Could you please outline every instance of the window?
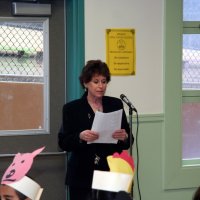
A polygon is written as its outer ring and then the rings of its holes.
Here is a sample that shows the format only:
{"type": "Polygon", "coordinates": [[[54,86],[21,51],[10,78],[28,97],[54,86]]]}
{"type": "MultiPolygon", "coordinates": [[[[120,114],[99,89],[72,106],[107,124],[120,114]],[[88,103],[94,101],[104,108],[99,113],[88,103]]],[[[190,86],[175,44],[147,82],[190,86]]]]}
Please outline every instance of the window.
{"type": "Polygon", "coordinates": [[[48,107],[49,97],[48,93],[49,83],[48,40],[48,19],[42,18],[0,18],[0,92],[0,108],[1,112],[0,119],[0,135],[15,134],[24,134],[47,133],[49,130],[49,111],[48,107]]]}
{"type": "Polygon", "coordinates": [[[183,141],[182,152],[183,163],[186,164],[188,163],[190,166],[190,159],[194,164],[194,160],[200,159],[200,148],[199,150],[200,142],[200,114],[199,116],[200,110],[200,31],[199,27],[200,23],[200,2],[197,0],[183,0],[183,22],[182,51],[182,87],[183,93],[182,116],[182,133],[183,131],[182,137],[183,141]]]}
{"type": "MultiPolygon", "coordinates": [[[[189,107],[189,110],[196,110],[199,106],[195,103],[198,103],[198,97],[194,100],[195,96],[199,94],[198,84],[195,73],[191,72],[194,67],[194,62],[188,68],[185,56],[188,52],[185,47],[190,43],[187,43],[188,37],[185,37],[187,33],[194,34],[192,27],[188,27],[188,23],[199,23],[194,21],[189,22],[183,21],[183,11],[185,0],[165,0],[165,28],[164,51],[165,58],[164,71],[165,88],[164,93],[165,99],[164,106],[165,116],[163,140],[163,164],[164,168],[163,185],[164,189],[177,189],[190,188],[199,186],[199,179],[198,175],[200,172],[200,167],[198,164],[198,159],[183,159],[183,149],[187,146],[184,146],[182,141],[183,137],[182,130],[184,128],[183,123],[187,122],[190,126],[185,126],[188,130],[191,126],[194,128],[190,121],[185,121],[181,119],[186,115],[189,107]],[[190,29],[184,29],[187,27],[190,29]]],[[[196,118],[197,113],[193,112],[192,117],[196,118]]],[[[200,2],[196,1],[198,4],[194,4],[197,8],[199,3],[200,2]]],[[[194,52],[190,50],[189,56],[194,52]]],[[[191,0],[187,2],[192,2],[191,0]]]]}

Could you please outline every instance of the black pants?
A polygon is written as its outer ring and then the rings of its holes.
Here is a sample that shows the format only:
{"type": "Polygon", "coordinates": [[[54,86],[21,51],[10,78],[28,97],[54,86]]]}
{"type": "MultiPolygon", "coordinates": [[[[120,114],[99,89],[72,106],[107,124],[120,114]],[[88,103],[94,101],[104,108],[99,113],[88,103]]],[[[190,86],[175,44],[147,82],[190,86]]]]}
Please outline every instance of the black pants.
{"type": "Polygon", "coordinates": [[[92,198],[90,199],[95,200],[114,200],[116,195],[116,194],[117,193],[113,192],[98,190],[92,190],[92,198]]]}
{"type": "Polygon", "coordinates": [[[91,195],[92,189],[83,188],[73,187],[69,186],[69,194],[70,200],[89,200],[91,199],[91,195]]]}
{"type": "Polygon", "coordinates": [[[96,190],[89,189],[85,188],[69,187],[70,200],[114,200],[116,194],[115,192],[111,192],[96,190]]]}

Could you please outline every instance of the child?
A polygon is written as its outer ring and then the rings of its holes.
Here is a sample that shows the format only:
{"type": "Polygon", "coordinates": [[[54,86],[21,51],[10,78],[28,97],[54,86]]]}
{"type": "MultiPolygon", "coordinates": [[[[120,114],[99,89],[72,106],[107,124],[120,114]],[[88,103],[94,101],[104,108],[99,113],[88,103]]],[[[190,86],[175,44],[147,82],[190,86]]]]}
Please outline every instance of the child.
{"type": "Polygon", "coordinates": [[[31,153],[20,154],[20,153],[16,154],[13,161],[4,174],[1,181],[0,192],[0,199],[3,200],[39,200],[44,189],[40,187],[40,185],[26,175],[32,165],[34,157],[40,153],[44,148],[45,147],[38,149],[31,153]]]}
{"type": "Polygon", "coordinates": [[[38,184],[28,177],[26,176],[25,176],[19,181],[15,183],[17,184],[11,184],[5,185],[7,184],[1,184],[0,189],[0,199],[3,200],[39,200],[42,192],[42,190],[38,184]]]}
{"type": "Polygon", "coordinates": [[[121,155],[120,153],[115,153],[111,156],[107,156],[107,160],[110,170],[111,171],[101,171],[95,170],[93,175],[92,190],[93,188],[91,200],[132,200],[131,195],[132,186],[134,174],[134,163],[133,158],[129,155],[127,151],[122,151],[121,155]]]}

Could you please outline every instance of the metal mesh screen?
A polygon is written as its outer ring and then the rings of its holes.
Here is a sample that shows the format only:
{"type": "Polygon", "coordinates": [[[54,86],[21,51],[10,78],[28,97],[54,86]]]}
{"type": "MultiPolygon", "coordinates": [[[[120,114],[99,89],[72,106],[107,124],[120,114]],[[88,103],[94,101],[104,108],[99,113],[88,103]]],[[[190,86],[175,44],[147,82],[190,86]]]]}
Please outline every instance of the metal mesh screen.
{"type": "Polygon", "coordinates": [[[29,23],[17,22],[0,22],[0,81],[31,82],[43,82],[43,27],[43,23],[33,22],[29,23]]]}
{"type": "Polygon", "coordinates": [[[200,35],[196,34],[188,34],[183,36],[183,56],[182,61],[183,59],[182,70],[182,85],[183,89],[200,89],[200,35]]]}

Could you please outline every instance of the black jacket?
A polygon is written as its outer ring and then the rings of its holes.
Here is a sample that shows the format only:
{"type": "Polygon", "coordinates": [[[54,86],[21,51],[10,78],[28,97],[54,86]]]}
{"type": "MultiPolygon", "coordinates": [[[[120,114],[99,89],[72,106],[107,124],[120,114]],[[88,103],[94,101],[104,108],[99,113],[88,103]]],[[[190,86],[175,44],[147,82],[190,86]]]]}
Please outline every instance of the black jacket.
{"type": "MultiPolygon", "coordinates": [[[[91,188],[93,173],[94,169],[98,170],[109,171],[109,169],[106,158],[109,155],[111,155],[115,152],[120,152],[125,149],[128,149],[130,145],[130,136],[128,138],[125,142],[119,140],[117,144],[88,144],[84,141],[81,141],[79,137],[80,132],[85,131],[83,130],[91,129],[95,113],[93,111],[88,102],[85,94],[81,99],[75,100],[68,103],[63,106],[63,113],[62,126],[58,135],[58,142],[61,149],[65,151],[70,152],[69,157],[67,168],[66,184],[72,186],[87,188],[91,188]],[[94,164],[94,160],[96,156],[100,157],[99,164],[94,164]]],[[[123,109],[123,103],[120,99],[112,97],[104,96],[102,100],[103,108],[103,112],[106,113],[123,109]]],[[[124,110],[123,110],[122,119],[122,123],[121,128],[125,129],[128,135],[130,135],[130,130],[124,110]]],[[[131,134],[132,141],[133,143],[133,137],[131,134]]]]}

